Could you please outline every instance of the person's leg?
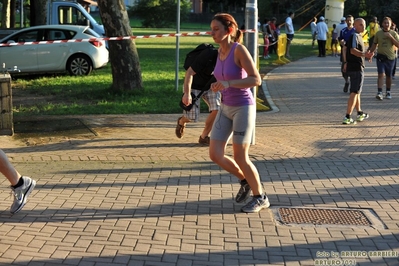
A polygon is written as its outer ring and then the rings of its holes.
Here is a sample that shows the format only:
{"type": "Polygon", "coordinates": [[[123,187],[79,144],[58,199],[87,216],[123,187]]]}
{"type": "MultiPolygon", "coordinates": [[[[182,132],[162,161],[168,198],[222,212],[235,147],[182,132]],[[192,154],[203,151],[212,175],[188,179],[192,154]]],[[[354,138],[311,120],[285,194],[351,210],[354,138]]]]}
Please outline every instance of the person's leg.
{"type": "Polygon", "coordinates": [[[395,61],[396,60],[386,60],[385,64],[385,71],[386,83],[386,87],[387,91],[391,91],[390,90],[392,83],[392,75],[394,67],[395,61]]]}
{"type": "Polygon", "coordinates": [[[250,160],[249,157],[249,150],[253,135],[253,131],[255,127],[255,123],[256,105],[251,105],[249,106],[245,106],[237,107],[234,114],[233,123],[233,148],[234,160],[237,164],[241,170],[247,181],[250,186],[254,196],[258,196],[264,194],[262,189],[258,172],[256,168],[250,160]]]}
{"type": "MultiPolygon", "coordinates": [[[[256,105],[251,105],[249,106],[243,106],[237,107],[233,117],[233,140],[232,138],[233,148],[234,160],[242,171],[253,195],[252,199],[244,206],[240,209],[244,212],[258,212],[261,210],[270,206],[269,201],[263,190],[258,171],[254,164],[251,161],[249,157],[249,150],[251,143],[255,126],[256,105]]],[[[240,192],[236,195],[240,196],[240,192]]]]}
{"type": "MultiPolygon", "coordinates": [[[[349,72],[351,83],[351,91],[350,89],[351,95],[355,93],[351,109],[352,110],[346,110],[352,112],[354,108],[358,111],[357,112],[356,120],[360,122],[369,117],[369,115],[368,114],[363,112],[361,106],[361,94],[364,81],[364,72],[362,71],[358,71],[354,72],[349,72]]],[[[348,106],[349,108],[349,103],[348,106]]]]}
{"type": "Polygon", "coordinates": [[[347,109],[346,114],[349,115],[351,115],[354,109],[356,104],[356,100],[357,94],[352,92],[350,94],[349,100],[348,98],[347,109]]]}
{"type": "Polygon", "coordinates": [[[348,100],[347,107],[346,115],[343,121],[343,124],[350,124],[354,123],[354,122],[351,117],[353,111],[355,107],[358,108],[357,103],[359,91],[359,88],[361,88],[361,81],[362,77],[361,73],[355,72],[347,72],[348,77],[350,77],[350,83],[351,81],[350,88],[350,95],[348,100]]]}
{"type": "Polygon", "coordinates": [[[290,56],[290,50],[291,38],[290,40],[291,36],[289,35],[287,35],[286,51],[285,56],[285,57],[289,58],[290,56]]]}
{"type": "Polygon", "coordinates": [[[268,40],[269,40],[269,44],[268,53],[269,55],[273,53],[274,49],[274,44],[273,39],[269,37],[268,40]]]}
{"type": "Polygon", "coordinates": [[[215,110],[210,112],[205,122],[205,125],[201,135],[201,138],[204,139],[209,136],[209,134],[211,131],[213,124],[218,112],[219,111],[215,110]]]}
{"type": "Polygon", "coordinates": [[[267,56],[266,41],[268,39],[265,35],[263,38],[264,43],[263,48],[263,57],[265,58],[267,56]]]}
{"type": "Polygon", "coordinates": [[[6,155],[1,149],[0,152],[0,171],[9,181],[11,185],[12,186],[18,185],[17,184],[21,176],[18,172],[13,166],[6,155]]]}
{"type": "Polygon", "coordinates": [[[326,41],[324,40],[321,41],[321,45],[322,55],[323,57],[326,56],[326,41]]]}
{"type": "Polygon", "coordinates": [[[377,88],[378,92],[377,93],[376,98],[380,100],[383,100],[383,90],[384,80],[385,66],[384,62],[381,61],[377,59],[376,61],[378,77],[377,80],[377,88]]]}
{"type": "Polygon", "coordinates": [[[33,190],[37,182],[29,177],[21,176],[11,163],[5,153],[0,149],[0,171],[9,181],[11,185],[11,189],[14,195],[14,200],[9,211],[13,214],[19,212],[23,208],[27,201],[28,197],[33,190]]]}
{"type": "Polygon", "coordinates": [[[312,36],[312,48],[314,48],[314,44],[316,39],[316,33],[313,33],[312,36]]]}
{"type": "Polygon", "coordinates": [[[268,38],[264,38],[264,46],[265,44],[264,49],[264,57],[269,58],[269,40],[268,38]]]}
{"type": "Polygon", "coordinates": [[[321,57],[322,56],[321,45],[321,40],[317,40],[318,46],[318,57],[321,57]]]}
{"type": "Polygon", "coordinates": [[[340,60],[341,62],[341,71],[342,77],[343,77],[345,82],[343,90],[343,92],[347,93],[349,88],[349,78],[346,72],[343,71],[343,68],[344,64],[342,60],[343,56],[342,58],[343,46],[341,46],[340,60]]]}
{"type": "MultiPolygon", "coordinates": [[[[225,155],[225,151],[227,143],[232,133],[233,125],[232,119],[226,116],[225,112],[221,110],[217,114],[211,132],[211,137],[209,149],[209,153],[210,159],[222,168],[237,177],[239,179],[244,181],[245,177],[242,171],[236,162],[230,157],[225,155]]],[[[228,112],[230,108],[226,106],[222,106],[223,109],[228,112]]]]}
{"type": "Polygon", "coordinates": [[[391,88],[392,82],[392,77],[390,76],[386,76],[386,83],[385,81],[386,85],[386,88],[389,89],[391,88]]]}
{"type": "Polygon", "coordinates": [[[224,106],[222,105],[220,110],[217,115],[211,133],[211,137],[209,150],[209,154],[212,161],[228,172],[232,174],[237,177],[240,181],[240,188],[235,198],[236,202],[240,203],[246,200],[250,196],[251,188],[248,183],[243,172],[235,160],[229,156],[225,156],[225,151],[228,140],[232,134],[233,128],[232,112],[234,112],[235,108],[224,106]]]}
{"type": "Polygon", "coordinates": [[[208,139],[209,141],[209,135],[216,117],[219,109],[220,109],[221,100],[221,96],[220,92],[215,92],[211,90],[207,90],[202,96],[203,101],[208,105],[209,112],[210,112],[205,122],[205,124],[204,128],[200,137],[202,139],[208,139]]]}
{"type": "Polygon", "coordinates": [[[378,90],[379,92],[381,87],[381,91],[382,93],[382,89],[384,84],[384,73],[378,73],[378,77],[377,82],[378,90]]]}
{"type": "Polygon", "coordinates": [[[233,144],[234,160],[245,177],[251,189],[254,196],[258,196],[263,194],[262,186],[261,186],[259,174],[254,164],[250,161],[249,156],[249,150],[250,144],[233,144]]]}
{"type": "Polygon", "coordinates": [[[226,171],[232,174],[238,178],[239,180],[243,180],[246,178],[243,172],[235,160],[225,154],[225,149],[228,141],[224,141],[211,138],[209,149],[209,151],[210,159],[226,171]]]}

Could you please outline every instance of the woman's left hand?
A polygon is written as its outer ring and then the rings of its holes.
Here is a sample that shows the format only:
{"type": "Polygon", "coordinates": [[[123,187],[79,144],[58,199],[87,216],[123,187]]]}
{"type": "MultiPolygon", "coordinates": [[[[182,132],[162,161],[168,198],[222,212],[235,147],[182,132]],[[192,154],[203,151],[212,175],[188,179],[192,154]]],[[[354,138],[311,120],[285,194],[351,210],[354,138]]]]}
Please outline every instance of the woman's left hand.
{"type": "Polygon", "coordinates": [[[229,82],[227,81],[218,81],[216,82],[211,84],[211,87],[212,91],[216,92],[227,88],[229,87],[229,82]]]}

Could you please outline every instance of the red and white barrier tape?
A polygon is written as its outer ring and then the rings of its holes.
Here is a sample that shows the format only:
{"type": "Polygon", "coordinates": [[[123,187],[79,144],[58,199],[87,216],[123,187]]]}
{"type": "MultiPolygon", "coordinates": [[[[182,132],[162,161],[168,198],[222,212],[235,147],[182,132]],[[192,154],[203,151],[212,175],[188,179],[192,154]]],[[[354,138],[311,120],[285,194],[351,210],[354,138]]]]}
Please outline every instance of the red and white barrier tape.
{"type": "MultiPolygon", "coordinates": [[[[68,43],[79,42],[84,42],[107,41],[117,41],[121,40],[140,39],[152,38],[175,37],[197,36],[204,35],[211,35],[211,32],[198,32],[180,33],[158,34],[152,35],[134,36],[108,37],[95,38],[83,39],[58,40],[41,41],[25,42],[20,42],[8,43],[0,44],[0,46],[18,46],[27,45],[50,44],[68,43]]],[[[241,30],[244,32],[258,32],[255,30],[241,30]]]]}

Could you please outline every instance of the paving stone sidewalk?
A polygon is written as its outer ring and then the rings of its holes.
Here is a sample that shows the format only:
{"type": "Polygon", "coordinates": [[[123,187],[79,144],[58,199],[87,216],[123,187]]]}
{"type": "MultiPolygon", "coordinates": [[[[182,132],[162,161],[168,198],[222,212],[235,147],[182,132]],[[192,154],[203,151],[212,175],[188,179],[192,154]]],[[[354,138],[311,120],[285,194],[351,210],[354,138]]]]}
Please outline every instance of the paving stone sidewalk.
{"type": "MultiPolygon", "coordinates": [[[[0,136],[1,147],[8,154],[19,171],[36,179],[38,184],[21,213],[10,215],[9,210],[12,200],[6,179],[0,180],[0,265],[135,265],[335,265],[399,265],[399,181],[398,177],[399,121],[399,93],[394,79],[392,100],[376,101],[376,68],[374,63],[367,65],[362,104],[364,111],[370,113],[370,118],[355,125],[341,125],[349,95],[342,91],[343,83],[338,59],[333,57],[310,57],[281,66],[267,75],[264,82],[264,91],[273,107],[272,112],[258,112],[255,145],[251,146],[250,154],[259,171],[271,202],[271,208],[256,214],[240,213],[241,204],[235,203],[233,199],[239,187],[236,179],[209,160],[208,148],[197,144],[205,116],[201,116],[201,122],[188,125],[184,139],[177,139],[174,134],[175,124],[179,114],[165,115],[87,116],[72,117],[87,126],[87,133],[66,138],[47,138],[41,143],[17,137],[0,136]],[[365,226],[311,225],[282,224],[276,212],[285,207],[320,209],[369,210],[380,225],[365,226]]],[[[232,153],[230,145],[227,152],[232,153]]]]}

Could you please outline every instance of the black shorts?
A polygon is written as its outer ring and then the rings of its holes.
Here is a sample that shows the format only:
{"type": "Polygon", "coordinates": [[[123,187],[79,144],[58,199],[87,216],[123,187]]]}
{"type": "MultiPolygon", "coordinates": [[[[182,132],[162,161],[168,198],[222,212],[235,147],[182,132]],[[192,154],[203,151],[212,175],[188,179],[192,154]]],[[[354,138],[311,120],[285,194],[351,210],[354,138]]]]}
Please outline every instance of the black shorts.
{"type": "Polygon", "coordinates": [[[350,78],[350,93],[354,93],[359,94],[361,93],[364,79],[364,72],[362,71],[348,71],[347,73],[350,78]]]}
{"type": "Polygon", "coordinates": [[[288,41],[292,41],[294,37],[294,34],[286,34],[287,38],[288,41]]]}

